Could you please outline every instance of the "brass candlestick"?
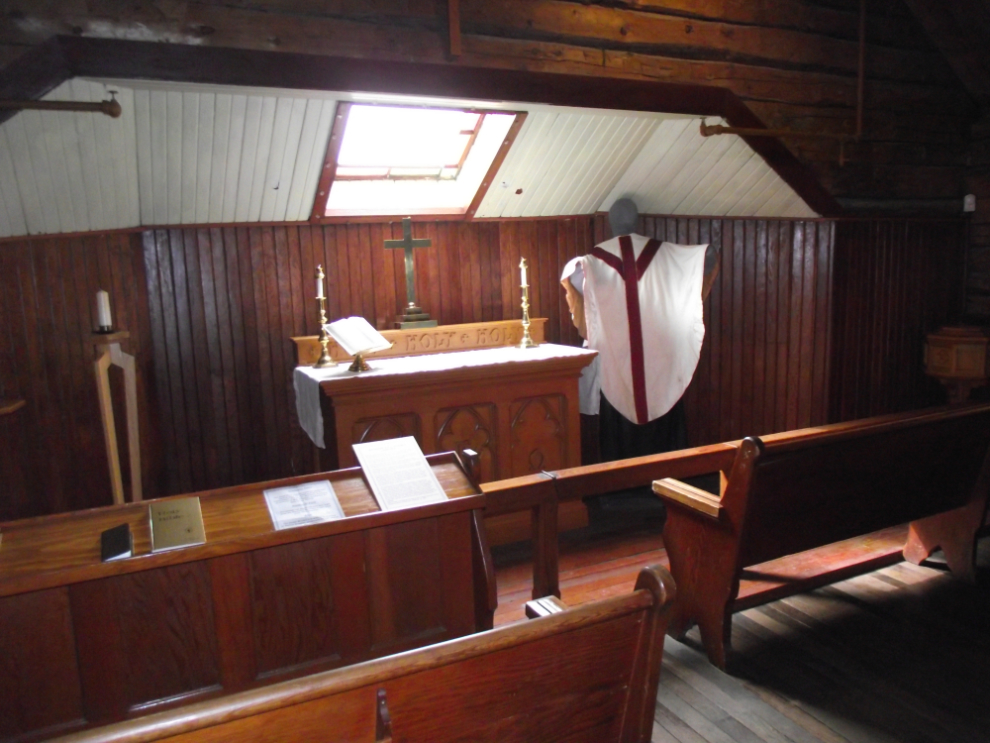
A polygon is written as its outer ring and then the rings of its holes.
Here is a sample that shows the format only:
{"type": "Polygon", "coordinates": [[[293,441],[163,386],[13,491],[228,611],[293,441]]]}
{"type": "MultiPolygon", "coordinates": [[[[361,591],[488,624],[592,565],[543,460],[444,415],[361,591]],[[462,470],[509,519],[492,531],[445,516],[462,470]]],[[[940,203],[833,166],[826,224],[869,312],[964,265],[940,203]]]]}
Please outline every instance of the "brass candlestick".
{"type": "Polygon", "coordinates": [[[539,345],[532,340],[529,330],[530,325],[529,310],[529,286],[527,280],[527,263],[525,257],[520,260],[521,278],[521,283],[522,301],[521,299],[523,336],[519,345],[520,349],[533,348],[539,345]]]}
{"type": "Polygon", "coordinates": [[[321,264],[316,267],[317,290],[317,294],[316,298],[318,302],[320,317],[319,322],[320,334],[319,339],[322,349],[319,360],[314,364],[314,368],[326,368],[336,366],[337,362],[332,359],[329,353],[328,346],[330,337],[325,328],[327,321],[325,304],[326,300],[323,281],[325,277],[321,264]]]}

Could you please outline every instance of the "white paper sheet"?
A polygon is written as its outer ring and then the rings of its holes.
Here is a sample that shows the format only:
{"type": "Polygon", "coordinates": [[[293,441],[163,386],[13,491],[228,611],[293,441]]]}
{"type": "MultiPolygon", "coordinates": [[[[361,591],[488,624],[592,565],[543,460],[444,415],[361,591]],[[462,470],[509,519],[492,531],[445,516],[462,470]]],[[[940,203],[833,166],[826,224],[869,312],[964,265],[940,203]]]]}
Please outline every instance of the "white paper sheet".
{"type": "Polygon", "coordinates": [[[264,494],[275,529],[279,530],[320,523],[344,518],[344,514],[331,483],[325,479],[296,485],[264,490],[264,494]]]}
{"type": "Polygon", "coordinates": [[[372,490],[383,511],[394,510],[445,501],[447,496],[413,436],[353,445],[353,449],[372,490]]]}

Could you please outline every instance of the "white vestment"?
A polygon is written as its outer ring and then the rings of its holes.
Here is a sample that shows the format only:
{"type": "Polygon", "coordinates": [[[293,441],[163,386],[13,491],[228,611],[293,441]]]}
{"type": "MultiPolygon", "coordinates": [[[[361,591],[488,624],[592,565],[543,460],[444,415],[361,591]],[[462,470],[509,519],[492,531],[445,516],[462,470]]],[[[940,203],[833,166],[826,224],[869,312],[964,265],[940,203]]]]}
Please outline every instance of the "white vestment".
{"type": "Polygon", "coordinates": [[[707,245],[678,245],[633,234],[611,239],[596,246],[592,253],[584,258],[584,301],[589,347],[599,352],[601,390],[614,408],[631,422],[645,424],[667,413],[679,400],[693,377],[704,338],[703,303],[701,294],[707,245]]]}
{"type": "MultiPolygon", "coordinates": [[[[582,415],[599,415],[601,387],[599,377],[599,368],[600,360],[599,356],[595,356],[591,363],[583,368],[579,381],[579,410],[582,415]]],[[[569,280],[572,286],[578,293],[583,295],[584,288],[583,258],[577,257],[569,261],[565,266],[561,276],[561,281],[569,280]]],[[[589,347],[588,341],[584,340],[583,347],[589,347]]]]}

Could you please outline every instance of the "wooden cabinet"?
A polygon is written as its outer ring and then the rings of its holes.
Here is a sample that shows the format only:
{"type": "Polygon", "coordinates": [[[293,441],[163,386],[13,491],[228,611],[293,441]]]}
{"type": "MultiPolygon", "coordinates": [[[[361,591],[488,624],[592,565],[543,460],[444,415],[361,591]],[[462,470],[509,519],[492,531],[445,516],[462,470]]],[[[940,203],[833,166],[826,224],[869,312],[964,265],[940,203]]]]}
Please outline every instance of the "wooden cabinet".
{"type": "Polygon", "coordinates": [[[429,457],[450,501],[405,511],[380,512],[358,469],[199,493],[208,541],[203,545],[151,555],[146,504],[129,504],[3,524],[0,548],[0,740],[29,740],[76,728],[118,720],[167,707],[453,638],[492,626],[493,577],[479,517],[485,499],[452,454],[429,457]],[[262,493],[265,487],[318,479],[331,479],[347,517],[341,521],[274,532],[262,493]],[[136,556],[116,562],[99,562],[100,531],[123,522],[131,524],[136,556]]]}

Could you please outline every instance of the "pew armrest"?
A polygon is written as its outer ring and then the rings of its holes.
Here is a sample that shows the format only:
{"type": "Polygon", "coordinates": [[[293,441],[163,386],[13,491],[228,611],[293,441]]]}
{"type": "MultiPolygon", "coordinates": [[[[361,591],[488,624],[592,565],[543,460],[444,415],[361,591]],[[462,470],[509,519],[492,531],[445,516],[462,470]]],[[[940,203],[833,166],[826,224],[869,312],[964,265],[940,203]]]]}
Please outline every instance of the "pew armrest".
{"type": "Polygon", "coordinates": [[[565,603],[555,596],[551,595],[525,602],[525,615],[530,619],[548,616],[557,613],[564,611],[568,608],[565,603]]]}
{"type": "Polygon", "coordinates": [[[670,503],[675,503],[713,521],[720,521],[722,508],[720,497],[706,491],[673,478],[665,478],[653,482],[653,491],[663,500],[670,503]]]}

